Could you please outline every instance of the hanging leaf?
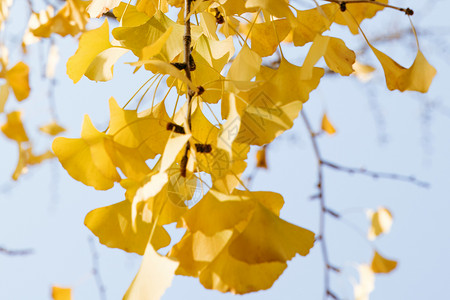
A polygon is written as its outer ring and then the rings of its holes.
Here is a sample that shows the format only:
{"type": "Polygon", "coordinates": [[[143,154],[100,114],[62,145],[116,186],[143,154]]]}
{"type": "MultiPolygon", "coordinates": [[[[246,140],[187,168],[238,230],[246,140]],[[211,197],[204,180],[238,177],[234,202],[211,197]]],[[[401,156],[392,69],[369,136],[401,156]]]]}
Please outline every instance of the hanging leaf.
{"type": "Polygon", "coordinates": [[[390,212],[387,208],[381,207],[375,212],[370,211],[369,210],[368,215],[371,220],[371,225],[369,229],[368,236],[369,240],[374,240],[375,238],[376,237],[383,233],[387,233],[389,232],[393,222],[392,216],[390,212]]]}
{"type": "Polygon", "coordinates": [[[321,126],[322,130],[330,135],[332,135],[336,133],[336,130],[329,120],[326,114],[324,113],[322,120],[322,122],[321,126]]]}
{"type": "Polygon", "coordinates": [[[392,260],[387,259],[383,257],[376,251],[375,251],[371,266],[372,271],[375,273],[389,273],[396,268],[397,264],[397,262],[392,260]]]}

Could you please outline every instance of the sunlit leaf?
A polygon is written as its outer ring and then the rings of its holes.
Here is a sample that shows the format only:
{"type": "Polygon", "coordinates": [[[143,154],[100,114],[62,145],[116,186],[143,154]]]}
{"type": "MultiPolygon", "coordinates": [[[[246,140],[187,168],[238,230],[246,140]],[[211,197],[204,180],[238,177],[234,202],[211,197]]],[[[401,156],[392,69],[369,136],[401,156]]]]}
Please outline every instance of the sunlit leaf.
{"type": "Polygon", "coordinates": [[[178,266],[178,262],[174,261],[167,257],[159,255],[149,243],[146,248],[140,268],[136,276],[127,291],[123,299],[136,300],[159,300],[170,285],[175,274],[175,271],[178,266]]]}
{"type": "Polygon", "coordinates": [[[116,7],[121,3],[121,0],[93,0],[89,6],[87,7],[87,11],[89,14],[91,18],[100,18],[103,14],[116,7]]]}
{"type": "Polygon", "coordinates": [[[285,19],[281,19],[262,23],[258,23],[253,26],[251,33],[251,49],[257,53],[262,57],[270,56],[275,52],[279,43],[285,39],[290,30],[289,22],[285,19]]]}
{"type": "Polygon", "coordinates": [[[18,143],[22,142],[26,142],[30,140],[29,139],[26,132],[21,119],[21,112],[19,111],[15,111],[8,114],[7,115],[7,121],[6,123],[2,125],[1,129],[4,134],[10,139],[17,141],[18,143]]]}
{"type": "Polygon", "coordinates": [[[414,62],[411,67],[407,69],[401,66],[388,56],[382,52],[371,46],[371,48],[382,65],[385,74],[387,86],[389,90],[398,90],[402,92],[408,90],[413,91],[417,91],[425,94],[428,90],[436,73],[436,69],[431,65],[427,61],[420,50],[418,52],[414,62]]]}
{"type": "Polygon", "coordinates": [[[12,89],[17,100],[21,101],[28,98],[30,92],[29,79],[29,68],[24,62],[18,62],[14,67],[7,71],[5,77],[9,85],[12,89]]]}
{"type": "MultiPolygon", "coordinates": [[[[134,252],[143,255],[147,246],[151,231],[152,225],[142,220],[142,217],[137,217],[135,230],[132,229],[131,210],[131,203],[126,200],[115,204],[95,209],[87,214],[84,223],[95,235],[99,237],[100,243],[112,248],[118,248],[128,252],[134,252]]],[[[166,246],[170,243],[170,237],[162,226],[157,225],[153,234],[152,240],[152,244],[155,249],[159,249],[166,246]]]]}

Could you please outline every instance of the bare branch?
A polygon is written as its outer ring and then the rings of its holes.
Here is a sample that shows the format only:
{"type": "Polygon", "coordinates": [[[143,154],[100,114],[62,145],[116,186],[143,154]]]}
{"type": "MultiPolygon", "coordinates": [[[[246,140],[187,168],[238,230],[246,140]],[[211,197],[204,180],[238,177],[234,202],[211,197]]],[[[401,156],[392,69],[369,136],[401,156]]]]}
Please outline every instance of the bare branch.
{"type": "Polygon", "coordinates": [[[368,176],[376,179],[381,178],[402,181],[407,182],[418,186],[424,188],[429,188],[430,184],[426,182],[417,179],[416,177],[392,173],[383,172],[379,172],[368,170],[364,168],[353,168],[339,165],[326,161],[322,161],[322,164],[335,170],[352,174],[358,174],[368,176]]]}
{"type": "Polygon", "coordinates": [[[18,256],[29,255],[33,253],[33,250],[31,249],[27,249],[13,250],[2,247],[0,247],[0,254],[12,256],[18,256]]]}
{"type": "Polygon", "coordinates": [[[92,262],[93,266],[92,267],[92,271],[91,271],[95,279],[100,298],[102,300],[106,300],[106,290],[101,277],[99,270],[99,256],[97,251],[95,247],[95,243],[93,238],[91,237],[90,236],[88,240],[92,256],[92,262]]]}

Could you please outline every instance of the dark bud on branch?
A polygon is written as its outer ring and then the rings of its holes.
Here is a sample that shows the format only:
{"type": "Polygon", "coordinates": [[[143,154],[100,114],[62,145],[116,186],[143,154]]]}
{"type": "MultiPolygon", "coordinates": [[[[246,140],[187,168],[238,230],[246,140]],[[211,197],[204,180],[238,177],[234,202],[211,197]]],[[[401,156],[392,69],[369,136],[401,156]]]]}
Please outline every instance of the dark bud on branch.
{"type": "Polygon", "coordinates": [[[183,126],[178,125],[174,123],[168,123],[166,129],[170,131],[174,131],[175,133],[184,134],[185,134],[185,130],[183,126]]]}
{"type": "Polygon", "coordinates": [[[346,2],[342,2],[341,4],[340,2],[340,8],[341,12],[345,12],[346,10],[346,2]]]}
{"type": "Polygon", "coordinates": [[[209,144],[204,144],[196,143],[195,146],[197,152],[200,153],[210,153],[212,150],[212,146],[209,144]]]}

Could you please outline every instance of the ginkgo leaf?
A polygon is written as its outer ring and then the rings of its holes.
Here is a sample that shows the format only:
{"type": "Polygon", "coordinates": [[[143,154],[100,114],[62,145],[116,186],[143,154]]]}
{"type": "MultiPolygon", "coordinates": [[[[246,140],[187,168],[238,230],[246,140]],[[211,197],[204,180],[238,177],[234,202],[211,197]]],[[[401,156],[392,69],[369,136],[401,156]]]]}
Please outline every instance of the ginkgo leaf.
{"type": "Polygon", "coordinates": [[[260,8],[269,12],[273,15],[279,18],[287,18],[291,22],[295,24],[295,17],[289,7],[289,3],[284,0],[247,0],[245,4],[245,8],[256,8],[254,7],[260,8]]]}
{"type": "Polygon", "coordinates": [[[50,37],[51,34],[54,33],[64,36],[69,35],[74,36],[81,32],[83,32],[88,21],[89,17],[88,13],[86,12],[86,8],[91,3],[86,1],[80,0],[67,0],[65,3],[55,16],[51,18],[47,22],[32,30],[31,31],[35,36],[40,37],[50,37]]]}
{"type": "MultiPolygon", "coordinates": [[[[343,25],[347,25],[350,30],[352,34],[359,34],[359,28],[357,24],[360,24],[363,20],[373,18],[377,13],[386,7],[382,5],[374,5],[370,3],[353,3],[347,2],[345,12],[341,11],[338,4],[334,3],[328,4],[330,11],[334,11],[334,17],[333,21],[338,24],[343,25]],[[356,19],[357,25],[355,22],[356,19]]],[[[388,4],[388,0],[379,0],[378,2],[382,4],[388,4]]]]}
{"type": "Polygon", "coordinates": [[[142,12],[137,11],[136,6],[128,3],[122,2],[115,8],[114,8],[113,12],[116,17],[121,23],[123,27],[136,27],[145,23],[151,18],[146,14],[142,12]],[[126,12],[124,16],[124,14],[126,8],[126,12]]]}
{"type": "Polygon", "coordinates": [[[83,123],[81,138],[69,138],[59,137],[54,140],[52,145],[52,149],[62,165],[73,178],[99,190],[104,190],[112,188],[115,182],[120,181],[120,176],[117,171],[116,167],[113,163],[104,146],[107,135],[96,130],[88,116],[85,116],[83,123]]]}
{"type": "Polygon", "coordinates": [[[241,49],[231,65],[226,77],[228,81],[225,84],[225,89],[231,92],[239,92],[239,90],[247,90],[255,86],[254,82],[250,82],[251,79],[254,78],[259,71],[262,62],[262,58],[255,52],[250,49],[246,44],[241,49]]]}
{"type": "MultiPolygon", "coordinates": [[[[142,255],[144,254],[152,229],[152,224],[143,221],[141,217],[137,217],[135,230],[132,229],[131,208],[131,203],[127,200],[108,206],[95,209],[87,214],[84,223],[99,239],[100,243],[112,248],[118,248],[128,252],[133,252],[142,255]]],[[[156,225],[151,244],[157,250],[170,244],[170,237],[164,228],[160,225],[156,225]]]]}
{"type": "Polygon", "coordinates": [[[71,288],[68,288],[56,286],[52,286],[52,299],[55,300],[71,300],[72,298],[72,292],[71,288]]]}
{"type": "Polygon", "coordinates": [[[375,212],[369,211],[368,215],[371,220],[371,225],[369,229],[368,238],[373,241],[376,237],[383,233],[387,233],[389,232],[393,222],[392,215],[388,209],[383,207],[381,207],[375,212]]]}
{"type": "MultiPolygon", "coordinates": [[[[192,56],[196,65],[196,70],[191,72],[192,80],[196,86],[200,86],[204,87],[205,91],[201,96],[202,100],[209,103],[217,103],[222,96],[223,81],[224,79],[221,72],[232,56],[234,52],[234,46],[232,36],[220,41],[213,40],[203,35],[197,39],[192,56]]],[[[182,89],[181,92],[185,93],[182,89]]]]}
{"type": "Polygon", "coordinates": [[[110,98],[109,102],[110,114],[110,121],[108,134],[112,136],[113,142],[129,148],[134,148],[138,149],[144,159],[153,158],[158,154],[162,154],[170,134],[170,130],[167,130],[167,125],[170,121],[163,102],[150,110],[147,114],[138,115],[136,110],[124,110],[118,105],[114,98],[110,98]]]}
{"type": "Polygon", "coordinates": [[[304,46],[307,42],[312,42],[317,35],[321,35],[324,31],[328,30],[331,24],[332,19],[332,15],[330,11],[331,5],[324,5],[312,9],[306,10],[297,10],[297,26],[293,28],[293,34],[292,39],[295,46],[304,46]]]}
{"type": "MultiPolygon", "coordinates": [[[[184,32],[184,26],[180,24],[175,23],[162,12],[158,12],[149,20],[144,24],[134,27],[120,27],[113,29],[112,34],[125,47],[133,51],[133,52],[137,57],[142,58],[142,51],[145,47],[154,43],[167,31],[169,27],[173,27],[173,30],[160,53],[161,59],[170,62],[181,53],[183,52],[184,48],[183,38],[184,32]]],[[[192,26],[192,40],[196,40],[201,33],[201,28],[198,26],[192,26]]]]}
{"type": "Polygon", "coordinates": [[[324,113],[323,118],[322,116],[321,128],[322,130],[330,135],[332,135],[336,133],[336,130],[332,124],[329,120],[327,116],[328,115],[324,113]]]}
{"type": "Polygon", "coordinates": [[[14,111],[12,112],[7,114],[7,121],[1,128],[2,132],[10,139],[17,141],[18,143],[30,141],[27,135],[21,119],[21,112],[19,111],[14,111]]]}
{"type": "Polygon", "coordinates": [[[280,19],[278,20],[269,21],[267,22],[254,24],[250,35],[251,39],[251,49],[257,53],[262,57],[270,56],[275,52],[277,47],[279,43],[285,39],[291,28],[288,21],[285,19],[280,19]]]}
{"type": "Polygon", "coordinates": [[[48,23],[50,19],[54,16],[54,6],[48,5],[46,9],[39,12],[32,12],[29,19],[28,24],[22,39],[22,45],[26,47],[27,46],[37,42],[41,39],[34,35],[33,31],[40,27],[42,25],[48,23]]]}
{"type": "Polygon", "coordinates": [[[223,292],[231,292],[235,294],[244,294],[261,290],[269,289],[287,267],[287,263],[275,262],[256,264],[249,264],[238,260],[234,258],[225,250],[213,261],[203,269],[199,276],[199,280],[205,288],[217,290],[223,292]]]}
{"type": "Polygon", "coordinates": [[[87,7],[87,11],[89,14],[91,18],[100,18],[103,14],[116,7],[121,3],[121,0],[93,0],[89,6],[87,7]]]}
{"type": "Polygon", "coordinates": [[[113,65],[120,57],[129,50],[119,47],[113,47],[109,40],[109,26],[106,18],[103,25],[96,29],[83,33],[80,39],[79,46],[76,52],[67,62],[67,73],[74,83],[78,82],[84,74],[91,80],[100,81],[107,81],[113,78],[113,65]]]}
{"type": "Polygon", "coordinates": [[[7,71],[5,77],[9,86],[11,87],[17,100],[21,101],[28,98],[30,92],[29,79],[29,68],[24,62],[19,62],[12,68],[7,71]]]}
{"type": "Polygon", "coordinates": [[[307,79],[311,78],[312,74],[312,70],[314,66],[321,57],[324,57],[326,63],[331,70],[344,76],[350,75],[353,71],[352,65],[354,64],[356,56],[354,52],[346,47],[345,43],[340,39],[333,37],[318,35],[315,38],[302,67],[302,78],[307,79]]]}
{"type": "Polygon", "coordinates": [[[369,296],[370,294],[374,289],[375,279],[375,275],[371,268],[371,266],[366,264],[358,266],[359,279],[359,283],[354,285],[354,296],[355,300],[369,300],[369,296]]]}
{"type": "Polygon", "coordinates": [[[389,90],[398,90],[402,92],[408,90],[413,91],[417,91],[425,94],[428,90],[436,73],[436,69],[431,65],[428,62],[420,50],[419,50],[412,66],[407,69],[401,66],[388,56],[375,48],[369,44],[374,53],[382,65],[385,74],[387,86],[389,90]]]}
{"type": "Polygon", "coordinates": [[[54,136],[66,131],[66,129],[58,124],[56,121],[53,121],[39,128],[39,130],[49,135],[54,136]]]}
{"type": "Polygon", "coordinates": [[[21,175],[25,174],[28,170],[28,166],[33,165],[39,164],[45,160],[50,159],[54,157],[54,155],[51,151],[47,151],[41,154],[37,155],[33,153],[31,145],[23,146],[22,143],[19,143],[19,157],[17,165],[12,175],[12,180],[18,180],[21,175]]]}
{"type": "Polygon", "coordinates": [[[397,262],[392,260],[387,259],[383,257],[376,251],[375,251],[373,259],[371,264],[371,268],[374,273],[389,273],[396,268],[397,264],[397,262]]]}
{"type": "Polygon", "coordinates": [[[178,262],[174,261],[167,257],[162,256],[155,251],[153,247],[149,244],[146,248],[140,268],[136,276],[127,291],[123,299],[126,300],[159,300],[170,285],[175,274],[175,271],[178,266],[178,262]]]}
{"type": "MultiPolygon", "coordinates": [[[[297,253],[301,255],[306,256],[314,244],[314,234],[310,231],[292,224],[281,219],[275,214],[262,205],[256,205],[251,219],[241,234],[232,241],[229,248],[230,255],[239,260],[252,264],[272,262],[285,262],[293,258],[297,253]]],[[[270,196],[264,195],[266,199],[270,196]]]]}
{"type": "Polygon", "coordinates": [[[162,11],[163,13],[167,13],[168,11],[168,5],[167,0],[138,0],[136,5],[137,11],[143,12],[149,16],[151,17],[157,13],[158,11],[162,11]]]}
{"type": "Polygon", "coordinates": [[[219,39],[216,34],[217,28],[216,18],[210,13],[205,11],[200,13],[200,24],[206,37],[210,39],[216,40],[220,40],[219,39]]]}
{"type": "Polygon", "coordinates": [[[171,34],[173,30],[173,27],[169,27],[166,32],[162,35],[153,43],[147,46],[142,49],[142,60],[147,60],[152,58],[158,55],[161,51],[171,34]]]}

